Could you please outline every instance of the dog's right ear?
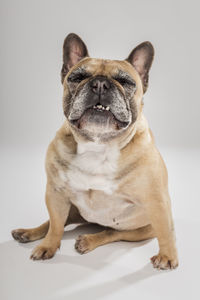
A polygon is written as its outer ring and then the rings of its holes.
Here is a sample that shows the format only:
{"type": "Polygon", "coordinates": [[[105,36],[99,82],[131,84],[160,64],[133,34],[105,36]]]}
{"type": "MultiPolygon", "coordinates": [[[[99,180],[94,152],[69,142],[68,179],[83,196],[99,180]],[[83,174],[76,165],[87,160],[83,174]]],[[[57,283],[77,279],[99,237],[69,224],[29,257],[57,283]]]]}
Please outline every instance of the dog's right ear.
{"type": "Polygon", "coordinates": [[[78,35],[74,34],[75,33],[71,33],[65,38],[63,46],[63,64],[61,72],[61,82],[63,83],[65,77],[71,68],[72,67],[78,63],[79,61],[85,57],[89,56],[87,48],[85,44],[78,35]]]}

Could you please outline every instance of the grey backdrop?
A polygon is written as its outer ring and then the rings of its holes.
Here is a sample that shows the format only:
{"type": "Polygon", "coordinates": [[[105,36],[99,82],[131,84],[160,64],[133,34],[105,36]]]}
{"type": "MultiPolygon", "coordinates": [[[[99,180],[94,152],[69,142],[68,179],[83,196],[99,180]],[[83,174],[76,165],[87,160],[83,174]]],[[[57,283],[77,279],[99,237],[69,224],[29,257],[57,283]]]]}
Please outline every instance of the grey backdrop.
{"type": "Polygon", "coordinates": [[[200,108],[198,92],[199,84],[199,55],[200,51],[199,32],[199,1],[193,1],[125,0],[97,0],[56,1],[42,0],[37,1],[21,0],[15,1],[7,0],[1,2],[0,28],[1,32],[1,88],[0,92],[1,106],[0,126],[1,140],[5,146],[35,147],[39,146],[46,147],[63,121],[62,104],[62,87],[60,81],[60,72],[62,61],[62,46],[65,36],[72,31],[79,34],[87,44],[91,56],[118,59],[126,58],[130,51],[139,43],[148,40],[152,42],[156,51],[155,60],[150,75],[150,85],[144,99],[146,115],[159,145],[180,147],[199,146],[199,112],[200,108]]]}
{"type": "Polygon", "coordinates": [[[198,237],[200,225],[199,213],[200,209],[199,193],[200,163],[199,81],[199,60],[200,48],[199,33],[200,25],[199,16],[200,6],[199,1],[189,0],[141,0],[137,1],[131,0],[53,0],[0,0],[0,29],[1,33],[0,62],[0,212],[0,299],[7,300],[19,299],[23,300],[110,299],[133,299],[133,295],[141,300],[199,299],[199,265],[200,241],[198,237]],[[167,166],[169,174],[169,187],[175,224],[180,262],[180,266],[177,271],[162,273],[153,270],[149,263],[149,257],[157,253],[157,241],[143,242],[137,245],[123,242],[100,247],[91,253],[81,256],[74,251],[74,243],[78,235],[98,231],[93,227],[80,226],[73,230],[67,227],[61,244],[61,248],[53,260],[45,262],[33,262],[28,259],[32,250],[40,241],[24,245],[11,240],[10,231],[16,228],[31,228],[37,226],[49,218],[44,200],[46,179],[44,167],[44,156],[49,143],[64,120],[62,109],[62,86],[60,80],[60,71],[62,64],[62,47],[64,38],[70,32],[75,32],[81,36],[87,45],[91,56],[118,59],[126,58],[132,48],[142,41],[149,40],[153,43],[156,53],[155,60],[150,73],[150,86],[144,98],[145,112],[167,166]]]}

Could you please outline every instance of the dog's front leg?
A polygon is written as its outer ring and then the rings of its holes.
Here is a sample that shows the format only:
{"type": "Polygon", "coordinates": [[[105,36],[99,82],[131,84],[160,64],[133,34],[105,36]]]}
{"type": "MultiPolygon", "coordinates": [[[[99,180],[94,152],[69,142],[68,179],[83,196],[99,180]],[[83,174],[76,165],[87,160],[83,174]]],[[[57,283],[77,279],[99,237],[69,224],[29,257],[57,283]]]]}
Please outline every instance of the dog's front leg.
{"type": "Polygon", "coordinates": [[[178,267],[178,259],[175,240],[175,235],[173,223],[171,210],[170,199],[168,193],[157,193],[159,194],[154,194],[148,199],[148,203],[146,203],[146,208],[153,228],[159,244],[159,253],[151,258],[154,267],[161,269],[172,269],[178,267]]]}
{"type": "Polygon", "coordinates": [[[70,203],[65,191],[60,191],[54,188],[53,184],[47,183],[46,194],[46,204],[48,209],[50,220],[50,224],[48,232],[41,244],[36,247],[33,251],[31,257],[33,260],[44,259],[48,259],[54,256],[55,252],[60,246],[60,244],[64,230],[64,226],[69,213],[70,207],[70,203]]]}

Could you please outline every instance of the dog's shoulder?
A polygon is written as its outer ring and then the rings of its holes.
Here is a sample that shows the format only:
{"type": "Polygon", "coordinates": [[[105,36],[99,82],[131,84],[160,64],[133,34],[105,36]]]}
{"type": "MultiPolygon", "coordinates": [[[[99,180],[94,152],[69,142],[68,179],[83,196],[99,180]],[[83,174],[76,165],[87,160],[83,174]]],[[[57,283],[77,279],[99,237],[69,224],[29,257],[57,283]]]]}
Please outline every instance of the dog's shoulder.
{"type": "Polygon", "coordinates": [[[45,164],[47,175],[54,177],[56,177],[60,171],[61,170],[66,170],[68,167],[71,160],[73,156],[76,151],[77,145],[73,136],[66,122],[62,125],[62,126],[57,132],[54,138],[50,144],[49,144],[46,155],[46,159],[45,164]]]}

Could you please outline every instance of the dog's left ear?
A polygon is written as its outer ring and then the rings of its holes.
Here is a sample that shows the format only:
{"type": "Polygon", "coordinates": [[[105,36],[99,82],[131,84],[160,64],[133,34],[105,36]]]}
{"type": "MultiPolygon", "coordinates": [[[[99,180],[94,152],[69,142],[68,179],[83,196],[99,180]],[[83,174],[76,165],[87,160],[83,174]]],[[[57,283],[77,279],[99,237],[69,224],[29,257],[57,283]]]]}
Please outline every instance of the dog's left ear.
{"type": "Polygon", "coordinates": [[[154,49],[151,43],[149,42],[144,42],[140,44],[130,53],[130,54],[126,60],[132,64],[139,74],[141,78],[143,86],[143,92],[145,93],[147,89],[148,85],[149,72],[154,56],[154,49]]]}
{"type": "Polygon", "coordinates": [[[85,57],[89,56],[87,48],[85,44],[79,36],[73,33],[69,33],[71,34],[68,34],[64,41],[63,48],[63,64],[61,72],[61,82],[63,83],[65,77],[68,72],[69,72],[70,68],[77,64],[79,61],[85,57]]]}

